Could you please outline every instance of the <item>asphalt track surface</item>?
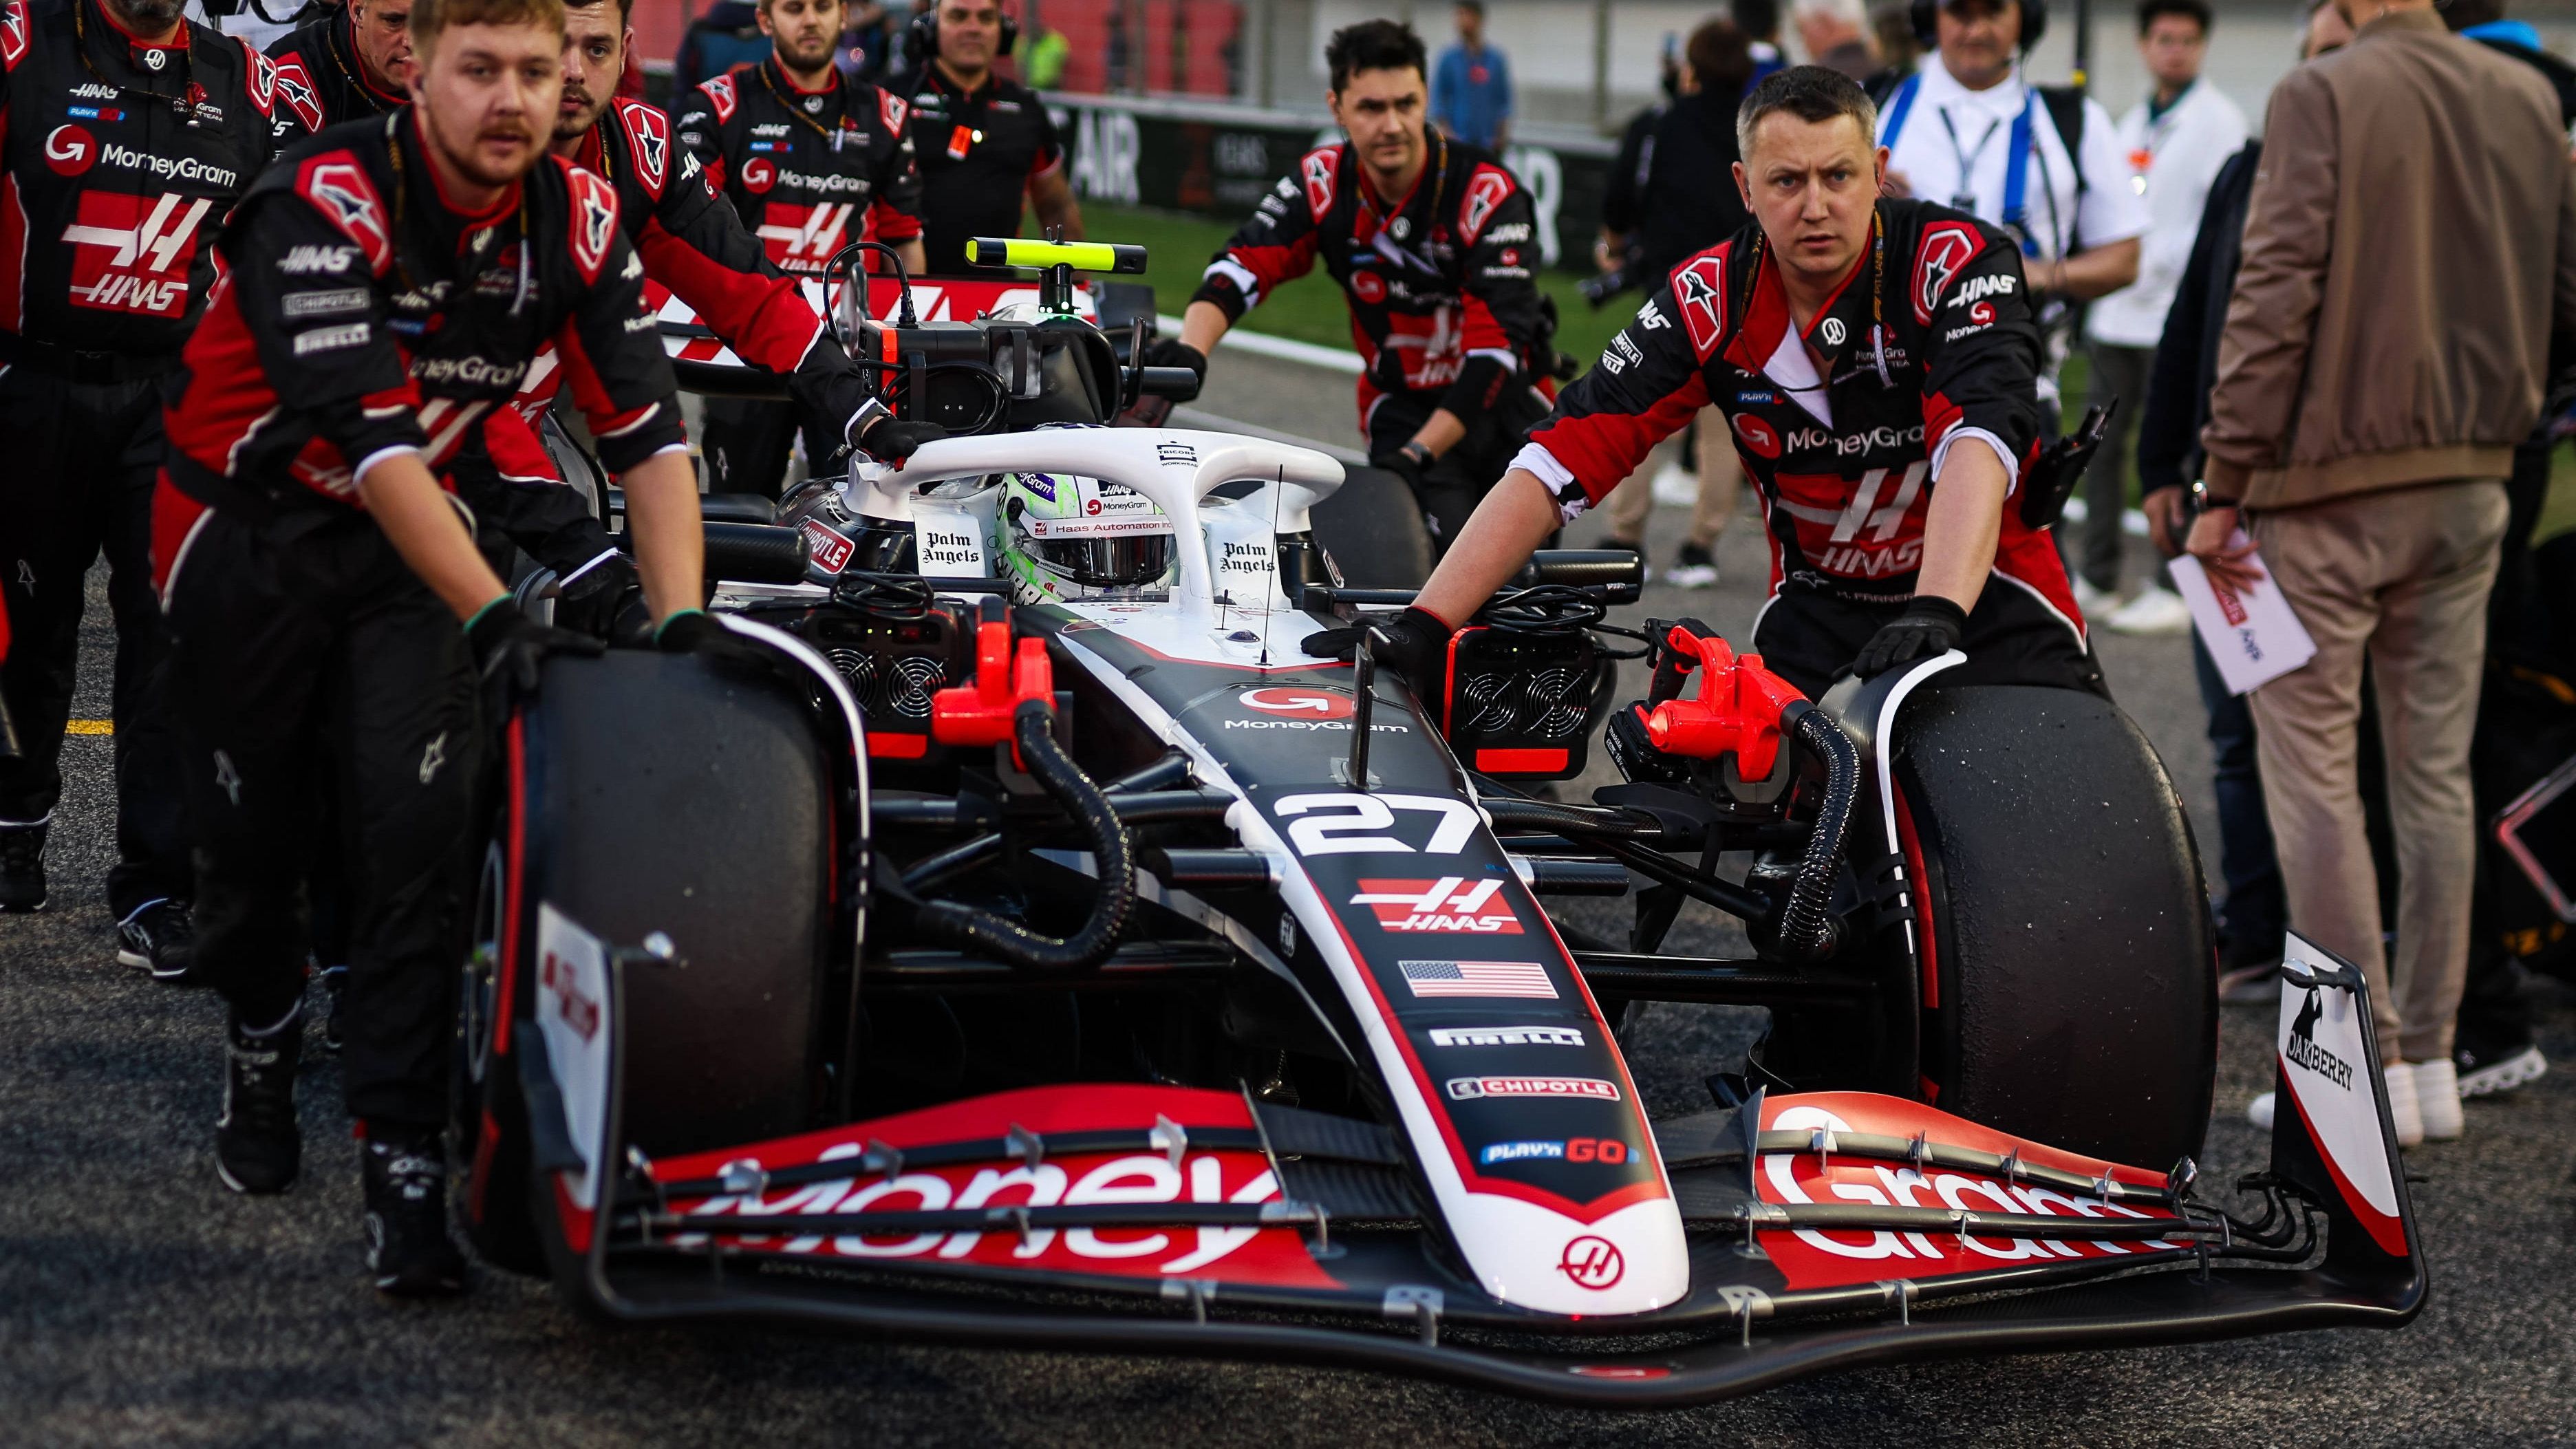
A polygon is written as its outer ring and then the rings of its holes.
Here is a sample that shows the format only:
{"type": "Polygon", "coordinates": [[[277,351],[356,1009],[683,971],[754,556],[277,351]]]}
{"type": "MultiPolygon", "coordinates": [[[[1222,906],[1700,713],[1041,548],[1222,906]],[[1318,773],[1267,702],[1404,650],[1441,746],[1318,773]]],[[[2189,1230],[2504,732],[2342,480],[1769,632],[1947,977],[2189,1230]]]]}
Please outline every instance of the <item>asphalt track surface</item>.
{"type": "MultiPolygon", "coordinates": [[[[0,920],[0,1442],[39,1444],[950,1444],[1469,1445],[2257,1443],[2535,1443],[2576,1441],[2575,1071],[2560,1071],[2509,1100],[2470,1105],[2468,1138],[2408,1155],[2435,1287],[2427,1313],[2404,1332],[2337,1331],[2192,1347],[1941,1362],[1832,1375],[1692,1411],[1584,1412],[1372,1373],[1275,1365],[953,1349],[750,1329],[615,1331],[581,1324],[538,1283],[487,1272],[464,1302],[425,1307],[380,1303],[359,1278],[356,1164],[332,1058],[309,1052],[302,1090],[307,1176],[286,1198],[247,1200],[222,1191],[211,1168],[210,1127],[218,1109],[218,1002],[117,968],[99,883],[112,849],[106,738],[73,738],[65,748],[70,787],[52,840],[53,909],[0,920]]],[[[2182,641],[2110,639],[2102,648],[2114,689],[2164,753],[2206,843],[2215,839],[2196,698],[2182,641]]],[[[1751,1030],[1741,1013],[1649,1007],[1631,1049],[1650,1109],[1659,1116],[1703,1108],[1698,1078],[1737,1061],[1751,1030]]],[[[1349,443],[1348,381],[1226,354],[1206,408],[1265,425],[1349,443]]],[[[2267,1079],[2269,1012],[2230,1011],[2204,1182],[2223,1183],[2259,1164],[2262,1145],[2237,1114],[2267,1079]]],[[[1712,595],[1653,590],[1644,613],[1697,613],[1731,634],[1749,625],[1761,580],[1760,540],[1748,516],[1727,535],[1724,585],[1712,595]]],[[[109,642],[103,596],[94,589],[78,717],[103,718],[109,642]]],[[[2576,999],[2551,988],[2542,1045],[2557,1062],[2576,1064],[2576,999]]],[[[1654,548],[1662,564],[1687,520],[1664,509],[1654,548]]]]}

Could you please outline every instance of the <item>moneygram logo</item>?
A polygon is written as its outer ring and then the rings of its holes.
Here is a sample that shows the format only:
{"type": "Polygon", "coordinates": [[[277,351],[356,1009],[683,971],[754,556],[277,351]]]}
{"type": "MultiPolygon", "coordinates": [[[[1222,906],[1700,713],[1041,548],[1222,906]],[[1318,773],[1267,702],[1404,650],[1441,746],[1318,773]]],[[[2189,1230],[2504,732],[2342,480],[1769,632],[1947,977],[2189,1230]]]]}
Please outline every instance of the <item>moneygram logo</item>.
{"type": "Polygon", "coordinates": [[[1444,877],[1437,880],[1393,879],[1361,879],[1359,893],[1350,898],[1350,904],[1370,906],[1379,927],[1390,931],[1466,934],[1521,935],[1524,929],[1508,902],[1498,899],[1503,883],[1498,877],[1472,881],[1462,877],[1444,877]]]}
{"type": "Polygon", "coordinates": [[[114,143],[106,143],[101,158],[106,164],[123,169],[145,171],[158,178],[166,180],[203,182],[221,189],[231,190],[238,182],[238,171],[217,166],[195,157],[173,157],[157,155],[114,143]]]}
{"type": "Polygon", "coordinates": [[[1322,689],[1275,686],[1246,691],[1239,698],[1245,706],[1265,713],[1312,720],[1337,720],[1350,718],[1355,712],[1355,702],[1348,697],[1322,689]]]}

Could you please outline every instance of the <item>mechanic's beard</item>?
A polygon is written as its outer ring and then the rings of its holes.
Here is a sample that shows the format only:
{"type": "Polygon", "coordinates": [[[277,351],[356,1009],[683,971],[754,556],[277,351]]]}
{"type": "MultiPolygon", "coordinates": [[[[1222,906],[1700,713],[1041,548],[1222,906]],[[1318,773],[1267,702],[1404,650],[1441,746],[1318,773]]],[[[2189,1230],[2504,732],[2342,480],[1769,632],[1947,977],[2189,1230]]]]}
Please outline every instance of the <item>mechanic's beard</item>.
{"type": "Polygon", "coordinates": [[[128,29],[149,35],[156,35],[176,24],[184,12],[184,0],[103,0],[107,7],[128,29]]]}
{"type": "Polygon", "coordinates": [[[802,77],[825,70],[833,60],[837,37],[825,35],[810,47],[792,48],[783,44],[777,47],[783,66],[802,77]]]}
{"type": "Polygon", "coordinates": [[[522,179],[546,154],[535,125],[525,119],[516,124],[485,124],[476,126],[464,148],[449,145],[442,126],[434,123],[426,128],[428,137],[451,168],[475,184],[488,187],[505,187],[522,179]],[[516,164],[495,163],[486,159],[480,148],[485,139],[506,136],[526,142],[524,153],[516,164]]]}
{"type": "Polygon", "coordinates": [[[575,103],[576,109],[568,114],[559,109],[551,134],[552,140],[557,143],[576,142],[597,125],[601,109],[592,102],[586,89],[566,81],[562,94],[563,100],[575,103]]]}

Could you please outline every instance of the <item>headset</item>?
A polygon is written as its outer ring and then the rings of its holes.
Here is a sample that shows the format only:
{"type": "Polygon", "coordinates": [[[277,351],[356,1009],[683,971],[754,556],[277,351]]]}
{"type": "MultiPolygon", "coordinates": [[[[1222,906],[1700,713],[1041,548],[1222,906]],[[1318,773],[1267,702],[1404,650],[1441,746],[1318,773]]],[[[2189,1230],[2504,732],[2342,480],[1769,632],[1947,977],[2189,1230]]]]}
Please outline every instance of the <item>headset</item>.
{"type": "MultiPolygon", "coordinates": [[[[938,32],[937,9],[935,3],[931,8],[920,12],[908,23],[903,50],[907,63],[918,68],[938,53],[938,32]]],[[[1018,36],[1018,24],[1006,9],[1000,13],[997,56],[1007,56],[1013,52],[1018,36]]]]}
{"type": "MultiPolygon", "coordinates": [[[[2017,0],[2021,16],[2020,53],[2026,56],[2036,47],[2045,31],[2048,13],[2046,0],[2017,0]]],[[[1909,19],[1915,35],[1926,48],[1937,45],[1937,13],[1946,0],[1910,0],[1909,19]]]]}

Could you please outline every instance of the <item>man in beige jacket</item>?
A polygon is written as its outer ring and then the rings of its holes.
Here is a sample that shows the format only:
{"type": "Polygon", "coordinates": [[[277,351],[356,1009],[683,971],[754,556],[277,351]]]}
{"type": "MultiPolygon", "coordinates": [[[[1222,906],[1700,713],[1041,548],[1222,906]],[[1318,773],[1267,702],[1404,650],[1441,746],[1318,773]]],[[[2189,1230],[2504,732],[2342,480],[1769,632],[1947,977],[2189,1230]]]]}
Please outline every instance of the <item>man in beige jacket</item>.
{"type": "Polygon", "coordinates": [[[2334,0],[2358,29],[2352,45],[2291,72],[2274,91],[2206,428],[2203,506],[2188,547],[2221,583],[2252,584],[2257,562],[2230,540],[2240,522],[2317,645],[2315,658],[2254,695],[2260,767],[2295,931],[2362,966],[2372,985],[2381,1053],[2401,1142],[2461,1132],[2450,1040],[2465,969],[2475,828],[2468,761],[2484,648],[2484,611],[2508,510],[2500,481],[2538,416],[2551,326],[2576,324],[2576,179],[2554,97],[2536,71],[2448,33],[2428,0],[2334,0]],[[2357,780],[2356,741],[2364,658],[2372,664],[2400,875],[2393,991],[2357,780]]]}

